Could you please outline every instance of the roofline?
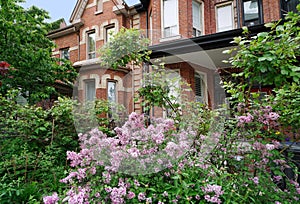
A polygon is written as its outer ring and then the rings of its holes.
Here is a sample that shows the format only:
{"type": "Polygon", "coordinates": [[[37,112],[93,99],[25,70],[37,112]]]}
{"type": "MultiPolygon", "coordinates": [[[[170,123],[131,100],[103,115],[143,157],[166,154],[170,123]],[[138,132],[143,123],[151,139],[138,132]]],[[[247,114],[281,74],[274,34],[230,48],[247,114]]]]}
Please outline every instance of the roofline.
{"type": "MultiPolygon", "coordinates": [[[[155,58],[177,54],[182,54],[199,51],[200,50],[208,50],[227,47],[233,46],[232,42],[234,37],[243,36],[243,28],[233,30],[216,33],[192,38],[173,41],[166,43],[162,43],[157,45],[149,46],[149,49],[153,51],[150,56],[151,58],[155,58]]],[[[251,36],[255,35],[260,32],[269,31],[270,29],[265,27],[264,24],[248,27],[249,32],[251,36]]]]}
{"type": "Polygon", "coordinates": [[[47,35],[48,38],[53,39],[64,36],[69,34],[74,33],[79,30],[77,29],[84,24],[82,23],[84,22],[80,21],[78,22],[77,22],[68,26],[54,30],[49,32],[47,35]]]}

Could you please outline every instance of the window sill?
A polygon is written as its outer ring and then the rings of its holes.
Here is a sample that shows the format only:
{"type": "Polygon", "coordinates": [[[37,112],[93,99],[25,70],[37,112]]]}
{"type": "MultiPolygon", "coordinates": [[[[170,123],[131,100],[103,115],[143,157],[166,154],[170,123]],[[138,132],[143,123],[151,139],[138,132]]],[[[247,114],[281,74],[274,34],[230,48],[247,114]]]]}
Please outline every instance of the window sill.
{"type": "Polygon", "coordinates": [[[162,42],[165,42],[173,40],[181,39],[183,37],[180,35],[175,35],[173,36],[162,38],[158,41],[162,42]]]}
{"type": "Polygon", "coordinates": [[[97,11],[93,14],[98,15],[103,13],[102,9],[101,11],[97,11]]]}

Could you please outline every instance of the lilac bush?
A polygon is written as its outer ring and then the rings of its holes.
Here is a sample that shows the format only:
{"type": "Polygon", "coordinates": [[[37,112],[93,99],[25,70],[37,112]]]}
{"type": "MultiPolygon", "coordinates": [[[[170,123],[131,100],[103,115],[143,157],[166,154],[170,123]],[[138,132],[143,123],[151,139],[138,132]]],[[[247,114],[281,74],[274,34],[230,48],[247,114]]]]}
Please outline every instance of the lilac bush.
{"type": "MultiPolygon", "coordinates": [[[[194,203],[224,203],[231,202],[246,203],[261,202],[268,203],[272,202],[291,203],[296,202],[299,195],[299,184],[285,175],[282,171],[288,166],[293,167],[291,163],[284,159],[278,150],[280,143],[272,138],[273,134],[276,130],[278,115],[269,107],[263,106],[258,109],[241,108],[237,116],[227,121],[225,125],[231,127],[221,132],[212,133],[208,136],[218,135],[218,138],[213,140],[215,144],[211,153],[205,155],[202,151],[207,151],[207,135],[196,137],[198,131],[191,129],[177,129],[171,119],[154,119],[150,125],[146,127],[144,116],[132,113],[126,123],[121,127],[115,129],[117,137],[108,137],[96,128],[87,133],[78,135],[82,146],[80,152],[67,152],[67,157],[73,170],[60,182],[68,184],[70,188],[61,196],[61,201],[75,204],[84,203],[194,203]],[[287,184],[283,190],[278,184],[283,181],[287,184]],[[270,140],[256,137],[263,134],[270,140]],[[241,138],[244,138],[246,142],[241,142],[241,138]]],[[[44,203],[55,203],[59,200],[54,193],[52,197],[44,196],[44,203]]]]}

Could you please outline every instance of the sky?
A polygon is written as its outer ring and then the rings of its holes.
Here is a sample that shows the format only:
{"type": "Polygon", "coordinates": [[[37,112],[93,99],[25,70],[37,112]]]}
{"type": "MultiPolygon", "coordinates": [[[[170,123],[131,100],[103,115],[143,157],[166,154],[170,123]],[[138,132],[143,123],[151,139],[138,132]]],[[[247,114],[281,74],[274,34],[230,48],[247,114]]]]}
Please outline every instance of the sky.
{"type": "MultiPolygon", "coordinates": [[[[28,8],[34,5],[45,10],[49,12],[50,16],[51,17],[50,22],[57,20],[61,18],[64,18],[67,24],[69,24],[69,19],[77,1],[78,0],[26,0],[26,3],[22,4],[23,8],[28,8]]],[[[139,0],[125,0],[128,5],[133,5],[139,2],[139,0]]]]}

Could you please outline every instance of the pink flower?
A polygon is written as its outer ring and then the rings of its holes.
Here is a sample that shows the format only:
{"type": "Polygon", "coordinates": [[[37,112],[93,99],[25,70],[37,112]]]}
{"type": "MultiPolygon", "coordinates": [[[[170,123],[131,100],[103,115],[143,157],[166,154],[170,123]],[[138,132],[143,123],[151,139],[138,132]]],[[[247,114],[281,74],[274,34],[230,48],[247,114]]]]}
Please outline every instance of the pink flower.
{"type": "Polygon", "coordinates": [[[251,180],[256,184],[259,184],[259,178],[257,177],[253,177],[255,178],[248,178],[251,180]]]}
{"type": "Polygon", "coordinates": [[[281,180],[282,178],[282,176],[274,176],[273,178],[275,182],[277,182],[281,180]]]}
{"type": "Polygon", "coordinates": [[[145,193],[142,193],[142,192],[138,194],[138,199],[141,203],[141,201],[146,200],[146,198],[145,193]]]}
{"type": "Polygon", "coordinates": [[[269,119],[275,121],[273,120],[277,120],[279,118],[279,114],[278,114],[274,112],[270,112],[268,116],[269,119]]]}
{"type": "Polygon", "coordinates": [[[131,191],[129,191],[127,195],[128,199],[131,199],[135,197],[135,193],[131,191]]]}
{"type": "Polygon", "coordinates": [[[266,148],[267,150],[271,150],[275,149],[275,146],[272,144],[266,144],[266,148]]]}
{"type": "Polygon", "coordinates": [[[57,202],[59,199],[58,195],[55,191],[52,195],[53,196],[47,196],[43,197],[43,200],[44,204],[53,204],[57,203],[57,202]]]}

